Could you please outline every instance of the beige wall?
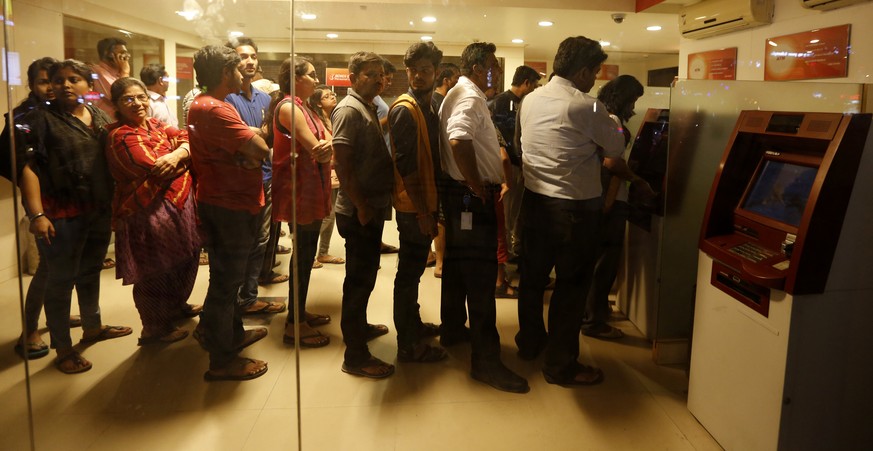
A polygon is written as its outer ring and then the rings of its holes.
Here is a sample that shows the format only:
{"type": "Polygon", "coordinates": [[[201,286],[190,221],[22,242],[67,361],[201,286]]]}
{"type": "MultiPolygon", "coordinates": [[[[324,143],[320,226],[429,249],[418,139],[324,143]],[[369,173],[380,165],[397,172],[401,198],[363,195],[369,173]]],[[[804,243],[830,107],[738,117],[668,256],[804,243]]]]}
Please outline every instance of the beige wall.
{"type": "Polygon", "coordinates": [[[791,34],[819,28],[848,24],[852,24],[850,40],[852,51],[849,61],[848,77],[842,78],[811,80],[811,82],[854,83],[873,83],[873,29],[870,25],[873,21],[873,3],[866,3],[825,12],[816,11],[803,8],[798,0],[776,0],[774,19],[772,24],[752,29],[699,40],[681,39],[680,46],[680,78],[687,78],[687,58],[690,53],[733,47],[738,47],[737,80],[764,81],[765,42],[767,38],[791,34]]]}

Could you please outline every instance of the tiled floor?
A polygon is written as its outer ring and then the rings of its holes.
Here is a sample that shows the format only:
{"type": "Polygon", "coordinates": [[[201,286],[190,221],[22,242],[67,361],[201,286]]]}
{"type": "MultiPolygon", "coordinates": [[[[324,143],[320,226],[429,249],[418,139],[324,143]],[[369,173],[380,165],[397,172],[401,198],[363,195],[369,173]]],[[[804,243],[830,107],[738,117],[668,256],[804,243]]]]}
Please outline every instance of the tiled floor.
{"type": "MultiPolygon", "coordinates": [[[[517,329],[515,300],[498,300],[498,323],[506,364],[530,380],[531,393],[520,395],[497,391],[469,378],[469,347],[451,347],[449,360],[436,364],[400,364],[395,375],[383,382],[353,377],[340,372],[343,348],[339,326],[341,287],[344,274],[343,265],[328,265],[313,272],[309,305],[312,311],[331,314],[335,321],[320,329],[333,339],[329,347],[303,350],[299,355],[302,450],[714,450],[721,448],[685,408],[687,381],[684,370],[653,365],[649,344],[628,321],[615,322],[628,336],[616,342],[582,339],[582,361],[603,367],[607,379],[600,386],[568,389],[545,383],[539,370],[540,362],[526,362],[516,358],[513,337],[517,329]]],[[[298,448],[297,379],[297,354],[281,342],[285,314],[248,318],[247,325],[268,325],[270,336],[245,351],[244,355],[269,361],[269,372],[257,380],[239,383],[206,383],[201,380],[209,359],[192,338],[164,347],[137,347],[140,325],[129,287],[122,286],[112,270],[103,272],[101,304],[105,323],[134,326],[134,335],[82,348],[85,356],[95,364],[91,372],[69,376],[56,371],[50,357],[30,362],[35,443],[38,450],[287,450],[298,448]]],[[[19,331],[17,279],[0,284],[0,325],[0,450],[28,449],[26,386],[23,362],[11,351],[19,331]]],[[[370,343],[372,353],[392,362],[396,351],[391,298],[396,255],[385,255],[369,308],[369,321],[387,324],[393,332],[370,343]]],[[[438,322],[440,282],[428,268],[421,282],[423,320],[438,322]]],[[[208,284],[208,272],[202,266],[191,302],[201,302],[208,284]]],[[[288,284],[261,288],[264,296],[287,296],[288,284]]],[[[384,241],[397,244],[396,229],[388,222],[384,241]]],[[[337,235],[332,243],[332,254],[343,255],[342,241],[337,235]]],[[[196,319],[182,325],[193,331],[196,319]]],[[[287,272],[288,255],[280,257],[287,272]]],[[[74,341],[82,333],[74,329],[74,341]]]]}

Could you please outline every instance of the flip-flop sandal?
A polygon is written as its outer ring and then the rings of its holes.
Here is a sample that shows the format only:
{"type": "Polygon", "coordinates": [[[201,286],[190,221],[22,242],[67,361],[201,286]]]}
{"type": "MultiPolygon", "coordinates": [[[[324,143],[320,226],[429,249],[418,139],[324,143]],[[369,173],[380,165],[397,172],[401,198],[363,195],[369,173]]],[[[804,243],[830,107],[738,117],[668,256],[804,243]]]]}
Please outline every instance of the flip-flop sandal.
{"type": "MultiPolygon", "coordinates": [[[[330,344],[330,337],[322,334],[318,331],[314,331],[314,333],[312,334],[302,336],[299,341],[300,347],[307,348],[318,348],[326,346],[330,344]]],[[[291,345],[295,344],[295,337],[287,335],[283,335],[283,343],[291,345]]]]}
{"type": "Polygon", "coordinates": [[[264,301],[256,300],[254,305],[259,302],[263,302],[262,306],[258,308],[254,309],[248,309],[241,312],[241,315],[269,314],[281,313],[287,309],[284,303],[268,301],[264,301]]]}
{"type": "Polygon", "coordinates": [[[259,279],[258,282],[259,285],[263,285],[283,283],[288,281],[290,277],[286,274],[272,273],[269,278],[265,279],[259,279]]]}
{"type": "Polygon", "coordinates": [[[343,264],[346,262],[343,258],[330,255],[324,255],[323,256],[319,256],[316,260],[321,263],[328,264],[343,264]]]}
{"type": "Polygon", "coordinates": [[[179,341],[187,337],[189,332],[181,329],[176,329],[162,335],[154,335],[146,337],[140,337],[138,340],[138,346],[142,346],[154,344],[167,344],[179,341]]]}
{"type": "Polygon", "coordinates": [[[203,310],[203,306],[198,304],[199,305],[187,304],[187,303],[182,306],[180,310],[181,312],[181,316],[187,318],[193,318],[198,316],[203,310]]]}
{"type": "Polygon", "coordinates": [[[375,379],[383,379],[392,375],[395,369],[394,365],[389,364],[377,358],[371,356],[368,360],[359,365],[353,366],[348,365],[345,363],[342,364],[342,371],[345,373],[357,376],[375,379]],[[385,370],[384,372],[369,372],[365,371],[365,368],[373,368],[373,367],[385,370]]]}
{"type": "Polygon", "coordinates": [[[91,362],[85,360],[78,352],[74,351],[69,354],[55,359],[54,364],[58,370],[65,374],[75,374],[85,372],[92,368],[91,362]],[[69,361],[73,362],[76,366],[71,369],[64,369],[63,364],[69,361]]]}
{"type": "Polygon", "coordinates": [[[386,325],[378,324],[367,324],[367,335],[366,339],[369,341],[381,336],[388,334],[389,330],[386,325]]]}
{"type": "Polygon", "coordinates": [[[124,326],[103,326],[98,334],[90,337],[84,335],[80,341],[82,343],[93,343],[121,337],[129,335],[132,333],[132,329],[124,326]]]}
{"type": "Polygon", "coordinates": [[[236,351],[240,351],[245,348],[266,337],[268,333],[267,328],[263,327],[258,327],[253,329],[245,330],[243,338],[235,347],[236,351]]]}
{"type": "Polygon", "coordinates": [[[419,337],[422,338],[435,337],[440,335],[440,330],[439,326],[433,323],[426,322],[421,324],[419,333],[419,337]]]}
{"type": "Polygon", "coordinates": [[[495,298],[508,299],[518,299],[519,296],[517,288],[513,287],[510,287],[510,285],[505,284],[499,286],[495,288],[495,298]],[[510,292],[510,288],[514,289],[510,292]]]}
{"type": "Polygon", "coordinates": [[[209,260],[208,255],[206,252],[201,252],[199,258],[199,265],[207,265],[209,264],[209,260]]]}
{"type": "Polygon", "coordinates": [[[314,269],[319,269],[323,267],[323,264],[317,260],[314,260],[312,267],[314,269]]]}
{"type": "Polygon", "coordinates": [[[305,312],[304,314],[306,319],[305,320],[310,327],[314,327],[323,325],[327,324],[331,322],[331,317],[328,315],[305,312]]]}
{"type": "Polygon", "coordinates": [[[380,253],[383,254],[399,253],[399,248],[395,246],[384,243],[382,243],[380,249],[380,253]]]}
{"type": "Polygon", "coordinates": [[[49,349],[48,345],[44,343],[32,342],[26,343],[26,352],[25,349],[25,345],[19,342],[13,347],[16,353],[23,358],[30,360],[41,358],[49,354],[49,349]]]}
{"type": "Polygon", "coordinates": [[[225,373],[216,373],[211,370],[204,373],[204,380],[209,381],[242,381],[254,379],[261,376],[268,371],[267,362],[242,357],[238,357],[225,368],[235,365],[239,367],[232,370],[239,370],[225,373]],[[246,371],[247,366],[252,364],[256,365],[254,372],[246,371]]]}
{"type": "Polygon", "coordinates": [[[278,245],[276,250],[276,254],[284,255],[286,254],[290,254],[291,252],[291,248],[286,247],[282,245],[278,245]]]}
{"type": "Polygon", "coordinates": [[[111,258],[105,258],[102,264],[102,269],[104,270],[112,268],[116,266],[116,262],[111,258]]]}

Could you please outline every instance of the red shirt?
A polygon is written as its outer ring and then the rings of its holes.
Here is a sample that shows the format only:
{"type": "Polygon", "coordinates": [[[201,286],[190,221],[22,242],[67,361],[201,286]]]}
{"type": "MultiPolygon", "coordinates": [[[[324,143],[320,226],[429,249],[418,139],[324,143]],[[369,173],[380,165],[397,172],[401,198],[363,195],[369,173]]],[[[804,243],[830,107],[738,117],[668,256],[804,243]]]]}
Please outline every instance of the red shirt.
{"type": "MultiPolygon", "coordinates": [[[[330,212],[330,163],[317,163],[311,153],[303,148],[299,142],[294,141],[294,150],[297,154],[296,160],[291,154],[291,135],[279,122],[279,110],[285,101],[278,104],[274,118],[274,145],[272,195],[273,205],[273,220],[292,223],[295,203],[292,194],[292,167],[296,165],[296,223],[301,224],[308,224],[326,217],[330,212]]],[[[304,106],[301,99],[294,98],[295,105],[303,112],[308,126],[317,139],[325,139],[325,129],[319,118],[304,106]]]]}
{"type": "Polygon", "coordinates": [[[180,145],[189,141],[187,133],[150,117],[146,128],[124,124],[117,122],[108,127],[109,133],[106,151],[106,156],[110,171],[116,182],[115,196],[113,202],[113,215],[115,219],[125,218],[140,210],[151,206],[160,199],[165,198],[169,200],[179,209],[183,207],[192,187],[192,179],[188,171],[169,182],[163,181],[152,175],[151,172],[157,159],[174,151],[180,145]]]}
{"type": "Polygon", "coordinates": [[[196,97],[190,107],[188,115],[188,130],[192,155],[193,170],[197,181],[196,201],[232,210],[244,210],[256,215],[264,205],[263,181],[260,166],[254,169],[246,169],[240,164],[245,158],[238,150],[256,134],[243,122],[235,108],[228,103],[204,93],[196,97]]]}

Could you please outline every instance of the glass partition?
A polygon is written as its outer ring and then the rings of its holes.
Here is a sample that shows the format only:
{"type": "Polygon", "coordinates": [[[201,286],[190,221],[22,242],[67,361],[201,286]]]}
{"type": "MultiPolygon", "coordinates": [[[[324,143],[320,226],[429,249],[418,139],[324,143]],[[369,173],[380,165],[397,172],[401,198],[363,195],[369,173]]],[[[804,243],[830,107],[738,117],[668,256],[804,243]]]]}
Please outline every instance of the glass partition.
{"type": "MultiPolygon", "coordinates": [[[[33,281],[37,243],[28,226],[19,191],[5,179],[0,181],[0,293],[3,333],[0,375],[0,402],[12,407],[0,414],[0,449],[54,449],[128,447],[151,449],[360,449],[370,446],[414,448],[429,436],[442,437],[429,447],[462,446],[467,431],[458,414],[498,418],[504,409],[477,403],[496,399],[491,392],[468,386],[469,350],[453,354],[447,367],[433,373],[430,368],[410,367],[381,384],[341,373],[344,349],[340,325],[341,297],[345,266],[331,261],[313,272],[307,303],[312,312],[331,316],[331,321],[317,329],[331,339],[325,349],[305,349],[284,343],[286,312],[244,316],[245,329],[267,328],[267,337],[241,354],[268,362],[268,373],[254,381],[204,383],[210,359],[193,336],[199,319],[186,317],[173,323],[190,335],[179,342],[151,344],[141,336],[147,308],[134,304],[140,292],[122,277],[131,245],[152,256],[163,253],[162,242],[133,241],[118,230],[120,217],[115,220],[105,268],[99,274],[101,324],[132,327],[132,335],[110,340],[79,343],[85,332],[78,327],[71,330],[72,345],[94,366],[84,374],[64,375],[55,367],[55,350],[40,358],[25,361],[11,352],[23,328],[25,296],[33,281]],[[418,435],[418,421],[443,425],[418,435]],[[455,384],[448,392],[430,388],[446,381],[455,384]]],[[[504,73],[496,82],[499,92],[509,88],[515,67],[528,63],[548,78],[557,44],[589,20],[594,39],[605,39],[608,32],[598,23],[612,24],[609,11],[517,8],[497,0],[484,5],[453,2],[305,2],[250,0],[157,0],[146,5],[128,0],[39,1],[8,0],[4,2],[4,103],[10,111],[28,97],[27,66],[39,57],[72,58],[91,64],[99,63],[98,40],[109,37],[125,40],[131,76],[140,77],[140,71],[151,63],[165,66],[166,104],[190,133],[182,102],[197,84],[192,62],[195,52],[206,44],[222,45],[232,37],[247,36],[255,40],[262,77],[278,83],[282,61],[292,55],[309,57],[320,83],[327,83],[340,99],[348,93],[342,83],[329,82],[329,71],[347,69],[349,56],[360,50],[374,51],[390,60],[398,69],[393,86],[382,94],[388,104],[409,88],[402,60],[408,46],[429,36],[444,53],[443,61],[458,63],[462,49],[473,40],[495,42],[504,73]],[[547,33],[535,24],[519,26],[535,13],[561,19],[561,28],[547,33]],[[439,24],[422,19],[434,15],[439,24]]],[[[645,82],[647,71],[678,64],[674,15],[652,14],[671,29],[672,37],[639,51],[621,51],[636,40],[617,33],[606,49],[619,74],[630,73],[645,82]]],[[[372,354],[393,362],[397,351],[391,307],[396,259],[384,256],[377,286],[371,297],[370,322],[389,325],[390,334],[369,343],[372,354]]],[[[283,283],[280,277],[315,262],[296,260],[293,253],[279,253],[277,266],[258,287],[258,298],[288,305],[289,288],[300,289],[297,277],[283,283]]],[[[517,438],[503,431],[524,428],[527,405],[513,398],[504,405],[513,409],[507,424],[488,423],[489,447],[511,447],[517,438]]],[[[439,324],[439,281],[429,269],[421,280],[422,318],[439,324]]],[[[629,126],[635,129],[646,107],[663,107],[669,90],[648,87],[629,126]]],[[[199,265],[188,302],[202,305],[210,285],[209,266],[199,265]]],[[[503,305],[500,312],[501,334],[509,344],[517,321],[513,307],[503,305]]],[[[334,230],[324,253],[341,259],[345,254],[343,238],[334,230]]],[[[277,244],[292,250],[298,246],[285,222],[277,244]]],[[[396,224],[387,222],[382,241],[397,246],[396,224]]],[[[40,340],[50,343],[44,312],[39,320],[40,340]]],[[[78,291],[73,289],[71,315],[81,315],[78,291]]],[[[536,407],[533,414],[543,417],[550,415],[536,407]]],[[[524,370],[532,377],[538,370],[532,366],[524,370]]],[[[228,187],[238,181],[228,177],[228,187]]]]}

